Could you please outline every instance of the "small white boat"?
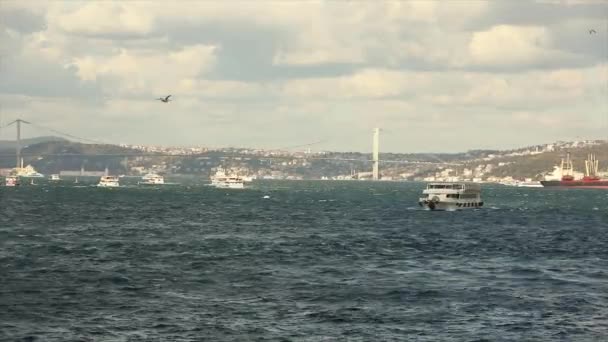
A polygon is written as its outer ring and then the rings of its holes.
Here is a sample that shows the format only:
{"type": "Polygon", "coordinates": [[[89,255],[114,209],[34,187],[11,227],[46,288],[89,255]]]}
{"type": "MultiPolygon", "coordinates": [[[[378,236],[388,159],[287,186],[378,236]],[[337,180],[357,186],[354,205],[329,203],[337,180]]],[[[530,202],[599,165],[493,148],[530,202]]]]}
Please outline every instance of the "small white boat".
{"type": "Polygon", "coordinates": [[[478,183],[459,182],[457,183],[429,183],[423,192],[422,196],[419,200],[419,206],[433,210],[448,210],[471,209],[479,208],[483,206],[483,202],[480,197],[481,189],[478,183]]]}
{"type": "Polygon", "coordinates": [[[543,185],[538,181],[534,181],[530,178],[526,178],[524,181],[518,180],[509,181],[500,183],[501,185],[517,187],[543,187],[543,185]]]}
{"type": "Polygon", "coordinates": [[[18,186],[21,185],[20,180],[21,179],[17,176],[7,176],[5,180],[5,186],[10,187],[18,186]]]}
{"type": "Polygon", "coordinates": [[[211,176],[211,185],[217,188],[228,189],[244,189],[244,180],[240,176],[234,175],[226,175],[225,171],[221,168],[217,170],[215,175],[211,176]]]}
{"type": "Polygon", "coordinates": [[[252,182],[252,181],[257,178],[254,176],[249,175],[247,176],[242,176],[243,182],[248,183],[252,182]]]}
{"type": "Polygon", "coordinates": [[[60,181],[61,179],[59,174],[52,174],[49,179],[51,181],[60,181]]]}
{"type": "Polygon", "coordinates": [[[138,182],[138,184],[143,185],[163,185],[165,184],[164,179],[164,177],[157,174],[151,173],[144,175],[141,182],[138,182]]]}
{"type": "Polygon", "coordinates": [[[540,188],[545,187],[538,181],[526,181],[522,182],[517,182],[516,185],[518,187],[531,187],[540,188]]]}
{"type": "Polygon", "coordinates": [[[100,187],[119,187],[119,177],[115,176],[101,176],[100,181],[97,186],[100,187]]]}

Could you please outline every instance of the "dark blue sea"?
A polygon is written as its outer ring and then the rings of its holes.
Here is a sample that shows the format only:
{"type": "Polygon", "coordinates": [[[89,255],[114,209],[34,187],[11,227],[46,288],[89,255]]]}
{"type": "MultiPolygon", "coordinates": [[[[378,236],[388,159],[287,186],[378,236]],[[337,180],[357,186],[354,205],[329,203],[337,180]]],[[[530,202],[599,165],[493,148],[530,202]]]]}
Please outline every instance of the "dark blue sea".
{"type": "Polygon", "coordinates": [[[519,188],[483,185],[484,209],[455,212],[435,212],[418,209],[417,200],[424,184],[387,182],[259,181],[244,190],[215,190],[192,181],[176,186],[141,188],[134,185],[116,189],[103,189],[69,182],[53,185],[43,181],[37,186],[25,185],[19,188],[0,188],[0,341],[608,341],[608,191],[519,188]]]}

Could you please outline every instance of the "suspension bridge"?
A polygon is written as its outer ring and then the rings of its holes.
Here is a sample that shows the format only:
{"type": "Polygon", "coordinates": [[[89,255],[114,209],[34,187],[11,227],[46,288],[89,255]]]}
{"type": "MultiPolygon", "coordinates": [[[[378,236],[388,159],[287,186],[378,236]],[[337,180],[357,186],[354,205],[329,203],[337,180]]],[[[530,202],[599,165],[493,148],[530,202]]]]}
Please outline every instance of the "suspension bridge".
{"type": "MultiPolygon", "coordinates": [[[[21,119],[18,119],[0,127],[2,129],[15,126],[16,130],[15,153],[0,152],[0,157],[16,157],[15,165],[19,168],[22,158],[51,157],[118,157],[122,158],[141,157],[167,157],[190,158],[208,158],[211,152],[223,152],[224,156],[213,156],[221,160],[228,160],[237,158],[244,159],[277,160],[296,159],[296,158],[308,160],[353,162],[362,163],[372,163],[374,179],[378,179],[378,164],[410,164],[444,166],[457,166],[463,164],[444,161],[433,155],[427,156],[437,161],[421,160],[405,160],[383,159],[379,158],[379,129],[374,129],[372,158],[359,158],[327,157],[317,154],[278,154],[267,155],[268,152],[289,150],[317,145],[328,140],[321,140],[310,143],[263,150],[264,154],[233,152],[218,150],[188,153],[171,151],[148,151],[136,149],[94,139],[85,138],[21,119]],[[44,152],[24,151],[22,136],[22,129],[23,125],[27,125],[50,132],[64,138],[71,142],[75,142],[87,144],[103,145],[123,148],[127,151],[103,153],[83,152],[44,152]]],[[[330,154],[334,152],[325,152],[330,154]]]]}

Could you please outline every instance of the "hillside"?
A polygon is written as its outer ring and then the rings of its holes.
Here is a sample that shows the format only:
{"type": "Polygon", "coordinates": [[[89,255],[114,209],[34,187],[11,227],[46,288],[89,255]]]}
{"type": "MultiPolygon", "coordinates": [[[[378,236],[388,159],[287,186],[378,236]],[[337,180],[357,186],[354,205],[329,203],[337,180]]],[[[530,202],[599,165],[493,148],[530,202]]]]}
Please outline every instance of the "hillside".
{"type": "MultiPolygon", "coordinates": [[[[153,169],[160,172],[186,174],[197,174],[208,175],[218,166],[228,167],[263,176],[307,178],[315,179],[327,176],[349,175],[354,172],[367,172],[371,170],[371,154],[352,152],[326,152],[310,155],[302,153],[259,151],[229,148],[213,151],[204,150],[193,155],[183,155],[184,150],[156,149],[146,152],[139,148],[132,148],[109,145],[84,144],[65,141],[49,141],[25,146],[22,151],[24,163],[33,165],[40,173],[56,173],[62,170],[78,170],[82,165],[87,170],[102,170],[107,166],[111,172],[122,173],[135,173],[153,169]],[[108,155],[141,155],[143,152],[147,156],[132,156],[128,158],[108,155]],[[177,154],[172,156],[154,154],[177,154]]],[[[447,154],[407,154],[387,153],[380,156],[386,161],[382,168],[386,173],[401,172],[405,168],[407,173],[410,168],[401,163],[392,163],[388,161],[404,161],[420,163],[455,162],[474,157],[479,158],[487,155],[489,151],[476,151],[472,152],[447,154]]],[[[15,152],[13,148],[0,150],[0,168],[9,168],[15,166],[15,152]]],[[[412,164],[412,171],[427,170],[435,166],[412,164]]]]}
{"type": "MultiPolygon", "coordinates": [[[[112,170],[118,170],[125,171],[124,158],[115,156],[106,156],[109,154],[130,154],[137,153],[137,151],[130,149],[114,145],[106,145],[86,144],[76,143],[65,140],[56,140],[33,144],[22,148],[22,154],[25,165],[32,164],[39,172],[48,173],[57,173],[62,170],[78,170],[83,166],[88,170],[103,170],[106,166],[112,170]],[[63,156],[52,156],[55,154],[63,154],[63,156]]],[[[4,149],[0,151],[0,168],[7,168],[14,167],[16,155],[14,149],[4,149]]]]}
{"type": "Polygon", "coordinates": [[[584,172],[585,168],[585,160],[589,153],[593,153],[599,161],[599,166],[601,171],[606,171],[608,168],[608,143],[604,143],[600,145],[578,148],[565,148],[554,151],[528,156],[508,157],[495,160],[494,162],[502,163],[509,163],[502,166],[497,167],[488,174],[491,176],[503,177],[510,176],[517,179],[521,179],[528,177],[539,179],[549,171],[552,171],[554,166],[560,164],[560,160],[565,157],[567,152],[570,152],[575,171],[584,172]]]}
{"type": "MultiPolygon", "coordinates": [[[[111,145],[83,144],[52,137],[43,137],[41,143],[32,143],[30,139],[22,151],[25,164],[31,164],[41,173],[57,173],[63,170],[78,170],[83,166],[90,171],[100,171],[107,167],[111,172],[121,174],[138,174],[149,171],[176,174],[210,175],[218,165],[246,173],[277,178],[293,178],[316,179],[324,177],[347,177],[353,173],[365,177],[370,177],[371,165],[369,153],[344,152],[330,152],[316,153],[263,151],[230,148],[210,151],[205,148],[192,152],[186,149],[157,148],[146,152],[140,148],[111,145]]],[[[461,153],[441,154],[415,154],[381,153],[380,175],[392,179],[420,179],[434,178],[439,180],[457,176],[463,179],[479,178],[484,179],[512,177],[517,179],[530,178],[540,179],[556,165],[569,150],[577,171],[584,171],[584,161],[588,153],[594,153],[599,160],[602,172],[608,167],[608,143],[604,141],[588,141],[584,142],[561,142],[505,151],[475,150],[461,153]]],[[[9,168],[15,166],[15,152],[13,148],[2,148],[0,152],[0,168],[9,168]]]]}
{"type": "Polygon", "coordinates": [[[559,165],[561,160],[569,151],[575,171],[584,172],[585,168],[584,162],[589,153],[593,153],[599,161],[600,172],[605,172],[608,168],[608,141],[589,141],[576,143],[561,142],[540,146],[533,146],[516,150],[506,151],[491,154],[487,157],[465,161],[461,166],[456,167],[450,166],[451,172],[445,168],[434,169],[416,176],[423,177],[438,177],[459,176],[469,178],[479,177],[484,179],[491,178],[503,178],[510,177],[517,179],[532,178],[538,180],[542,179],[546,174],[553,171],[554,166],[559,165]]]}
{"type": "MultiPolygon", "coordinates": [[[[39,137],[23,139],[21,141],[21,147],[32,145],[49,142],[68,142],[68,140],[60,137],[52,136],[42,136],[44,137],[39,137]]],[[[10,140],[0,140],[0,151],[3,150],[16,149],[16,141],[10,140]]]]}

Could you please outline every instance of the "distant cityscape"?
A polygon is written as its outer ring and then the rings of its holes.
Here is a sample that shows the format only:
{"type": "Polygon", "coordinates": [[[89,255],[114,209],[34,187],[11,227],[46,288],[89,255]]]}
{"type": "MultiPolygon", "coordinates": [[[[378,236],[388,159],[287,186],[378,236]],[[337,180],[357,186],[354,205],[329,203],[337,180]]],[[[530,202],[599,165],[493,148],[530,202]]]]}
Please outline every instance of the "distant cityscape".
{"type": "MultiPolygon", "coordinates": [[[[422,170],[419,166],[408,172],[395,173],[399,168],[389,166],[382,173],[381,180],[441,181],[450,182],[462,181],[506,183],[519,180],[546,179],[560,179],[561,175],[556,160],[554,166],[541,174],[531,174],[524,178],[516,175],[497,176],[493,173],[496,169],[518,163],[514,160],[502,161],[506,159],[514,159],[518,157],[535,156],[558,151],[575,150],[601,146],[606,141],[596,140],[565,141],[533,146],[515,150],[493,152],[481,157],[461,161],[457,167],[438,166],[436,170],[422,170]],[[466,167],[472,164],[476,166],[466,167]]],[[[288,169],[300,167],[307,167],[311,163],[306,159],[334,154],[330,152],[311,152],[310,150],[297,152],[254,149],[239,149],[229,148],[212,150],[202,147],[173,147],[130,145],[124,144],[120,147],[152,153],[164,153],[176,155],[196,155],[212,152],[228,154],[235,153],[249,157],[234,157],[234,161],[249,160],[253,158],[282,157],[293,158],[290,160],[282,161],[278,164],[288,169]]],[[[349,173],[333,175],[321,175],[318,179],[327,180],[368,180],[372,178],[371,163],[370,170],[361,170],[352,169],[349,173]]],[[[302,175],[293,172],[278,170],[265,170],[255,175],[265,179],[304,179],[302,175]]],[[[144,174],[149,171],[170,173],[171,166],[166,165],[153,165],[152,169],[147,169],[143,166],[134,166],[130,169],[133,173],[144,174]]],[[[251,170],[247,167],[235,166],[232,170],[239,174],[252,174],[251,170]]],[[[411,164],[425,164],[429,161],[412,160],[411,164]]],[[[575,177],[582,177],[583,172],[575,172],[575,177]]],[[[608,174],[606,169],[601,175],[608,174]]]]}
{"type": "MultiPolygon", "coordinates": [[[[373,178],[372,153],[316,151],[308,149],[298,151],[237,148],[177,147],[121,144],[117,145],[82,144],[52,137],[46,141],[38,141],[33,144],[24,144],[22,166],[33,172],[50,173],[66,176],[99,176],[105,173],[133,176],[155,173],[171,176],[190,175],[207,177],[220,168],[225,168],[236,174],[262,179],[278,179],[299,180],[308,179],[331,180],[369,180],[373,178]]],[[[461,153],[443,154],[416,154],[380,153],[378,180],[391,181],[462,181],[502,183],[560,178],[559,162],[566,152],[571,152],[575,165],[575,176],[582,175],[582,165],[587,153],[594,153],[600,161],[601,175],[608,174],[608,143],[602,140],[563,141],[503,151],[491,150],[475,150],[461,153]]],[[[15,169],[15,150],[0,143],[0,175],[7,175],[15,169]]]]}

